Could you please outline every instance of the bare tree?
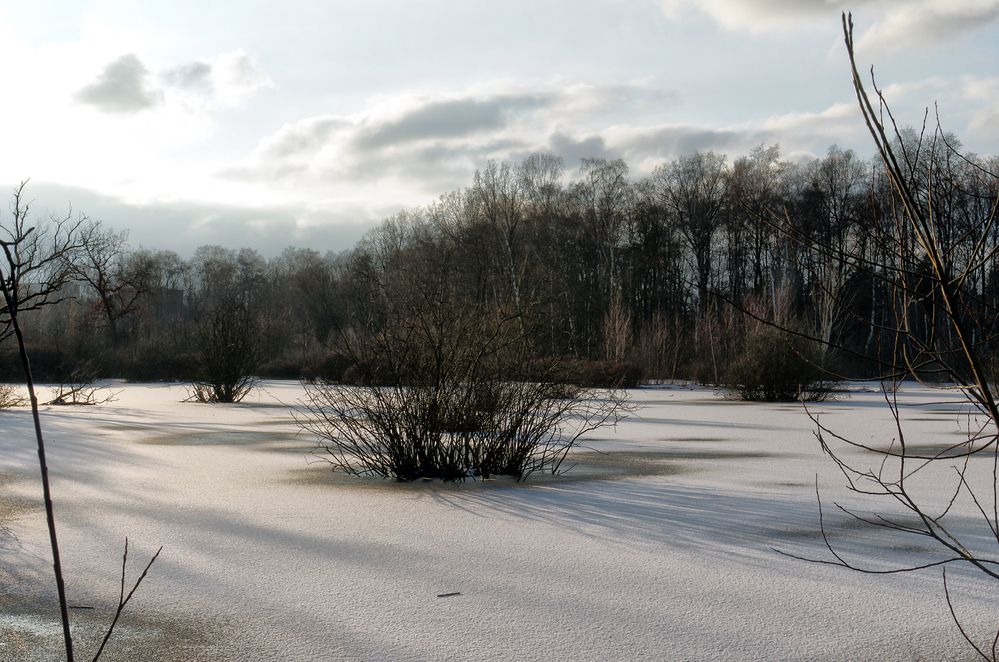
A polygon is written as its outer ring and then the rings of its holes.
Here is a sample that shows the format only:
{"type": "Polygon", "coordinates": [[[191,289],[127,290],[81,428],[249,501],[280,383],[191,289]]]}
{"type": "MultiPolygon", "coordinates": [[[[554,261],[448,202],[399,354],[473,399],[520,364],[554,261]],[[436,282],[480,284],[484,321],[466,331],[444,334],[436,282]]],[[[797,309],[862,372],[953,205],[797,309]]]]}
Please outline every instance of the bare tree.
{"type": "Polygon", "coordinates": [[[16,339],[32,412],[48,530],[59,602],[67,660],[73,662],[73,649],[55,517],[49,481],[44,439],[40,421],[37,398],[24,336],[19,319],[24,312],[38,309],[53,302],[70,276],[69,261],[82,247],[79,229],[84,221],[82,217],[74,219],[72,215],[52,219],[48,225],[32,225],[30,218],[31,204],[24,195],[26,185],[26,180],[15,188],[10,207],[10,221],[0,225],[0,248],[3,252],[0,277],[0,290],[3,296],[3,307],[0,311],[4,335],[13,335],[16,339]]]}
{"type": "Polygon", "coordinates": [[[519,310],[521,306],[525,256],[520,235],[522,231],[523,211],[522,180],[509,163],[489,162],[484,171],[477,171],[471,193],[477,209],[495,238],[495,249],[488,252],[495,259],[499,259],[514,307],[519,310]]]}
{"type": "Polygon", "coordinates": [[[701,311],[706,309],[707,299],[706,295],[711,285],[714,242],[718,231],[722,225],[726,207],[725,188],[726,176],[725,157],[711,152],[698,152],[659,167],[654,174],[660,195],[665,205],[675,216],[676,221],[692,252],[701,311]]]}
{"type": "Polygon", "coordinates": [[[143,253],[132,253],[127,246],[128,231],[116,231],[104,228],[98,221],[89,221],[82,229],[81,253],[67,264],[73,278],[87,286],[98,299],[103,317],[112,340],[117,340],[121,334],[120,324],[125,317],[135,312],[141,297],[151,289],[155,272],[155,263],[151,255],[143,253]]]}
{"type": "Polygon", "coordinates": [[[607,304],[620,284],[619,255],[624,236],[630,199],[633,192],[628,179],[628,167],[623,160],[584,159],[581,168],[581,177],[574,189],[581,202],[585,225],[591,230],[593,242],[597,249],[597,284],[604,299],[602,303],[607,304]]]}
{"type": "Polygon", "coordinates": [[[2,276],[4,291],[8,294],[0,305],[0,340],[15,335],[15,317],[54,304],[64,298],[63,286],[72,278],[72,264],[84,246],[81,229],[88,220],[85,216],[74,216],[71,211],[60,217],[51,217],[47,223],[33,224],[31,218],[32,204],[25,194],[27,181],[23,181],[14,190],[10,205],[10,220],[0,226],[0,240],[3,244],[5,261],[2,276]]]}
{"type": "Polygon", "coordinates": [[[801,229],[805,235],[816,240],[824,249],[808,252],[808,268],[810,279],[811,298],[816,312],[817,334],[824,348],[828,348],[833,340],[833,335],[846,307],[842,301],[848,281],[857,270],[854,264],[838,257],[844,254],[863,255],[865,236],[858,223],[859,201],[862,195],[866,169],[850,150],[842,150],[834,146],[829,149],[825,158],[812,162],[806,172],[810,186],[815,195],[813,202],[814,227],[801,229]]]}
{"type": "Polygon", "coordinates": [[[887,449],[847,438],[816,420],[820,444],[845,477],[847,489],[873,502],[869,512],[841,506],[837,507],[863,525],[898,536],[933,542],[936,551],[918,561],[886,568],[857,562],[840,551],[825,526],[820,495],[820,527],[831,558],[817,561],[876,575],[939,567],[943,572],[943,588],[952,616],[963,637],[982,659],[996,660],[999,629],[985,639],[964,627],[953,600],[946,569],[957,564],[973,567],[983,578],[999,581],[999,410],[994,389],[998,377],[991,357],[999,345],[995,324],[998,310],[976,293],[972,275],[986,264],[994,269],[999,246],[995,233],[999,193],[987,207],[976,206],[982,213],[963,235],[949,236],[950,212],[939,205],[932,191],[953,186],[953,170],[922,166],[925,154],[946,151],[995,182],[999,176],[960,152],[938,125],[909,136],[899,129],[881,90],[872,78],[873,95],[868,92],[855,63],[852,16],[843,15],[843,31],[858,103],[891,187],[890,262],[873,263],[856,254],[843,253],[840,257],[886,283],[892,294],[894,324],[882,330],[891,342],[891,360],[884,362],[885,398],[895,419],[896,437],[887,449]],[[967,438],[941,448],[920,447],[906,436],[895,395],[901,379],[908,375],[949,382],[960,387],[974,411],[967,438]],[[937,503],[924,488],[952,475],[949,499],[937,503]],[[842,452],[843,445],[876,453],[880,460],[872,466],[859,463],[842,452]]]}
{"type": "MultiPolygon", "coordinates": [[[[70,212],[66,216],[53,218],[47,223],[33,224],[30,213],[31,204],[24,195],[27,182],[23,181],[15,188],[10,207],[9,223],[0,223],[0,293],[4,299],[0,312],[4,334],[15,337],[30,404],[43,490],[43,496],[59,604],[65,650],[67,662],[74,662],[74,652],[54,509],[49,479],[45,444],[39,411],[39,405],[20,316],[27,311],[38,310],[59,300],[61,288],[70,280],[75,260],[84,249],[87,236],[81,229],[87,219],[83,216],[75,217],[70,212]]],[[[156,552],[126,598],[120,599],[118,612],[93,660],[99,659],[125,605],[135,592],[160,552],[156,552]]],[[[121,588],[124,596],[124,559],[121,588]]]]}
{"type": "Polygon", "coordinates": [[[604,358],[609,361],[620,362],[624,360],[628,348],[632,340],[632,328],[629,313],[622,304],[620,292],[615,292],[605,315],[602,326],[602,333],[604,345],[604,358]]]}
{"type": "Polygon", "coordinates": [[[726,224],[729,253],[728,267],[730,284],[729,293],[735,301],[741,300],[742,288],[748,286],[754,293],[761,294],[769,288],[772,298],[776,292],[778,283],[784,281],[783,274],[778,272],[780,261],[778,254],[778,234],[771,224],[763,220],[772,208],[779,207],[781,179],[787,176],[788,164],[780,160],[780,148],[776,145],[765,147],[761,145],[748,155],[735,160],[726,181],[726,193],[729,211],[726,224]]]}
{"type": "Polygon", "coordinates": [[[64,406],[86,406],[110,403],[116,401],[118,393],[103,387],[97,383],[96,371],[91,365],[83,364],[77,366],[57,385],[52,388],[52,398],[43,404],[49,405],[64,406]]]}
{"type": "Polygon", "coordinates": [[[23,406],[26,401],[16,385],[12,384],[0,384],[0,409],[4,409],[14,407],[23,406]]]}

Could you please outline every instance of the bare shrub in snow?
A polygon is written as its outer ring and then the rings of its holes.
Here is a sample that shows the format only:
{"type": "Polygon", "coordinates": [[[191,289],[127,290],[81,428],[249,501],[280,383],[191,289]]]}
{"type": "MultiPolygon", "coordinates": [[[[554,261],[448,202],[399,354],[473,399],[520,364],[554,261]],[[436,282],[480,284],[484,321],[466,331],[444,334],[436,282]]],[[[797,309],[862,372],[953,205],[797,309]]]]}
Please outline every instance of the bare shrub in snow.
{"type": "Polygon", "coordinates": [[[52,399],[46,402],[47,405],[68,406],[88,406],[112,403],[118,398],[116,393],[91,382],[74,383],[62,384],[54,388],[52,399]]]}
{"type": "Polygon", "coordinates": [[[205,403],[232,403],[241,401],[253,388],[256,381],[255,373],[260,363],[259,338],[252,313],[238,300],[227,299],[218,303],[206,314],[199,327],[199,349],[202,362],[201,366],[203,377],[192,385],[192,399],[205,403]]]}
{"type": "Polygon", "coordinates": [[[373,475],[405,481],[435,477],[449,482],[477,476],[509,475],[521,481],[536,471],[558,473],[568,453],[583,433],[614,421],[620,400],[600,394],[585,394],[580,390],[566,397],[565,386],[554,382],[537,383],[493,380],[432,386],[384,386],[354,387],[316,380],[306,384],[310,416],[301,420],[302,427],[321,438],[325,458],[336,468],[355,475],[373,475]]]}
{"type": "Polygon", "coordinates": [[[10,384],[0,384],[0,409],[22,406],[27,402],[16,385],[10,384]]]}
{"type": "Polygon", "coordinates": [[[758,300],[751,301],[746,308],[753,316],[747,319],[741,350],[727,369],[724,379],[724,386],[729,393],[743,400],[773,402],[807,401],[812,402],[825,400],[830,396],[835,382],[821,366],[822,352],[817,343],[800,335],[789,334],[785,331],[796,327],[797,322],[790,313],[790,295],[785,287],[775,298],[770,311],[758,300]],[[757,321],[768,317],[773,321],[766,323],[757,321]]]}
{"type": "Polygon", "coordinates": [[[560,381],[558,361],[536,358],[516,316],[505,317],[474,306],[430,307],[369,334],[345,336],[341,352],[351,360],[356,386],[319,378],[305,382],[309,414],[299,420],[301,426],[321,439],[322,457],[346,473],[375,475],[405,481],[421,478],[437,478],[450,481],[476,476],[509,475],[521,481],[536,471],[559,473],[566,457],[581,435],[600,426],[616,423],[626,406],[623,393],[615,390],[591,391],[560,381]]]}
{"type": "Polygon", "coordinates": [[[726,390],[741,399],[749,401],[780,402],[802,401],[809,402],[823,401],[831,396],[833,384],[818,365],[820,353],[811,341],[764,325],[752,324],[747,332],[745,348],[729,368],[726,378],[726,390]]]}
{"type": "Polygon", "coordinates": [[[96,373],[92,365],[84,364],[73,369],[70,373],[68,378],[52,389],[52,398],[43,404],[62,406],[86,406],[113,403],[117,398],[118,393],[97,384],[96,373]]]}

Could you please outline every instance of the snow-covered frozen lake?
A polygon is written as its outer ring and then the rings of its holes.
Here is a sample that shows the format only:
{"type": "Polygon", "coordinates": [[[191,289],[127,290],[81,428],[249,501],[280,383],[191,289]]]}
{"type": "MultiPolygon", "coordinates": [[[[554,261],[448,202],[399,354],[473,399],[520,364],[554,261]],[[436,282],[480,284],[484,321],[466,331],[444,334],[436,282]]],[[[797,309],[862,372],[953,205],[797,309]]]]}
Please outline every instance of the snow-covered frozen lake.
{"type": "MultiPolygon", "coordinates": [[[[569,475],[556,479],[538,477],[521,486],[506,482],[405,485],[333,475],[328,465],[308,460],[315,441],[299,433],[288,407],[303,395],[297,382],[268,382],[239,406],[183,403],[183,386],[124,385],[115,403],[96,407],[48,407],[43,415],[68,595],[72,610],[81,653],[92,652],[99,627],[109,619],[116,602],[123,540],[130,540],[130,578],[161,544],[163,552],[120,623],[106,660],[624,660],[775,659],[910,660],[973,659],[947,614],[939,570],[875,576],[789,559],[773,549],[828,559],[819,531],[815,488],[817,476],[834,540],[853,561],[881,568],[887,559],[931,559],[926,542],[874,535],[834,511],[831,501],[846,500],[842,477],[814,440],[814,424],[799,405],[748,404],[726,400],[710,390],[660,386],[631,392],[637,410],[617,427],[592,433],[569,475]]],[[[0,410],[0,660],[60,659],[61,635],[29,412],[0,410]]],[[[960,394],[909,386],[899,398],[908,442],[930,446],[956,442],[967,428],[960,394]]],[[[893,422],[880,393],[856,390],[847,398],[813,407],[825,424],[849,437],[885,447],[894,435],[893,422]]],[[[999,617],[999,599],[989,584],[955,568],[956,607],[985,629],[999,617]]],[[[876,463],[874,453],[850,451],[848,458],[876,463]]]]}

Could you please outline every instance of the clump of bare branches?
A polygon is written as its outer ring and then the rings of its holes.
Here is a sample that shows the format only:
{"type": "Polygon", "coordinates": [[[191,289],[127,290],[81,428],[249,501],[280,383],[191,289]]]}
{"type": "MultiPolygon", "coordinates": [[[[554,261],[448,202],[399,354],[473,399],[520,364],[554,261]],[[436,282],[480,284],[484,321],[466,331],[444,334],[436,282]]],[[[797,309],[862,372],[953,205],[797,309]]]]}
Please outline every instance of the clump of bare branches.
{"type": "Polygon", "coordinates": [[[53,398],[43,404],[49,405],[64,406],[88,406],[106,404],[113,402],[117,399],[118,393],[90,382],[74,383],[60,384],[52,390],[53,398]]]}
{"type": "Polygon", "coordinates": [[[837,255],[852,267],[891,286],[894,323],[876,329],[887,350],[874,358],[883,367],[885,399],[895,420],[895,438],[886,448],[844,437],[816,419],[818,441],[843,475],[848,490],[873,504],[869,511],[837,505],[838,509],[862,524],[883,533],[930,542],[936,551],[920,560],[873,566],[846,557],[826,530],[820,496],[820,527],[831,558],[817,561],[876,575],[940,567],[949,611],[960,632],[981,659],[996,660],[999,629],[984,636],[966,626],[955,607],[946,569],[957,564],[975,569],[983,580],[999,580],[999,413],[995,390],[997,375],[991,359],[999,348],[996,320],[999,312],[983,295],[998,267],[999,236],[996,232],[999,203],[999,176],[980,161],[961,154],[940,125],[917,132],[900,130],[872,74],[873,96],[869,94],[856,67],[852,18],[844,15],[843,28],[857,99],[881,161],[892,194],[883,202],[896,221],[883,235],[873,237],[871,252],[837,255]],[[902,378],[911,378],[958,386],[972,408],[966,438],[942,447],[919,446],[906,435],[896,395],[902,378]],[[842,452],[855,447],[875,454],[878,461],[871,467],[842,452]],[[949,478],[951,482],[947,499],[934,498],[933,491],[949,478]],[[955,232],[957,219],[970,215],[965,231],[955,232]]]}
{"type": "Polygon", "coordinates": [[[822,355],[819,344],[801,335],[787,334],[784,330],[804,326],[791,312],[789,288],[781,288],[770,306],[757,299],[750,299],[745,306],[748,313],[743,320],[745,328],[741,336],[741,349],[724,373],[724,389],[733,397],[749,401],[778,402],[819,402],[830,398],[837,382],[821,367],[822,355]]]}
{"type": "Polygon", "coordinates": [[[261,362],[259,337],[252,313],[243,302],[233,299],[226,299],[216,304],[205,316],[199,328],[199,350],[201,355],[203,378],[191,386],[191,399],[204,403],[238,403],[251,392],[256,382],[255,373],[261,362]]]}
{"type": "Polygon", "coordinates": [[[537,472],[559,473],[569,452],[584,433],[616,422],[625,410],[624,393],[616,390],[592,391],[560,382],[557,361],[540,361],[531,353],[514,317],[490,316],[484,310],[452,309],[447,316],[436,316],[433,311],[397,322],[370,339],[347,342],[344,349],[362,375],[359,387],[316,378],[306,382],[308,415],[299,419],[303,428],[321,439],[321,457],[351,475],[372,475],[406,481],[429,477],[450,481],[479,476],[508,475],[520,481],[537,472]],[[384,351],[372,355],[371,341],[384,351]]]}
{"type": "Polygon", "coordinates": [[[52,389],[52,398],[43,404],[61,406],[88,406],[106,404],[113,402],[117,399],[118,393],[101,385],[97,384],[96,373],[90,365],[81,365],[72,371],[67,379],[52,389]]]}
{"type": "Polygon", "coordinates": [[[751,323],[745,337],[745,346],[726,371],[725,388],[729,394],[741,400],[767,402],[820,402],[831,398],[836,383],[819,365],[819,352],[809,340],[796,336],[790,336],[770,326],[751,323]]]}
{"type": "Polygon", "coordinates": [[[0,384],[0,409],[23,406],[27,402],[17,385],[11,384],[0,384]]]}
{"type": "Polygon", "coordinates": [[[435,477],[446,481],[463,480],[468,477],[506,475],[522,481],[535,472],[559,473],[567,455],[583,433],[612,422],[618,411],[615,396],[565,397],[564,388],[553,383],[497,382],[488,385],[452,384],[443,388],[388,386],[353,387],[313,380],[307,386],[309,416],[300,421],[303,428],[321,438],[322,457],[338,469],[354,475],[373,475],[405,481],[435,477]],[[488,391],[477,404],[474,393],[477,387],[488,391]]]}

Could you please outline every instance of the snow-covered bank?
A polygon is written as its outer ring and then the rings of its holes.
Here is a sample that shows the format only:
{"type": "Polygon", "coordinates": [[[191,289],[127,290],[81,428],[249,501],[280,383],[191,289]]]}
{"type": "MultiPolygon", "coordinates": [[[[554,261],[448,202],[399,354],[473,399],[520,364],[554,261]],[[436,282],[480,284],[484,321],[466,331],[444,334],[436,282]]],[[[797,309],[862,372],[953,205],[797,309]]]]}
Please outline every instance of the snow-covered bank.
{"type": "MultiPolygon", "coordinates": [[[[577,468],[563,479],[542,479],[520,486],[501,481],[460,485],[401,485],[332,476],[327,466],[307,462],[314,441],[300,435],[287,407],[302,395],[295,383],[269,382],[243,405],[182,404],[183,387],[127,385],[112,405],[90,408],[49,408],[43,413],[70,604],[97,608],[75,611],[77,638],[88,642],[117,599],[121,546],[127,534],[134,573],[160,544],[166,548],[129,609],[107,659],[180,660],[482,659],[567,660],[704,659],[972,659],[948,617],[938,571],[873,577],[781,557],[773,549],[824,557],[817,521],[815,475],[829,500],[842,496],[842,478],[817,446],[813,425],[800,406],[748,404],[724,400],[708,390],[657,388],[633,392],[638,409],[615,430],[598,430],[579,453],[577,468]]],[[[1,411],[0,505],[0,539],[0,660],[57,659],[61,641],[29,417],[25,411],[1,411]]],[[[959,416],[961,396],[911,387],[900,398],[913,442],[957,441],[967,421],[959,416]]],[[[825,423],[846,435],[888,446],[894,423],[879,393],[855,392],[850,398],[814,407],[825,423]]],[[[832,516],[835,537],[855,559],[882,563],[877,538],[832,516]]],[[[999,613],[999,599],[986,594],[993,587],[965,579],[958,607],[986,621],[999,613]]],[[[911,560],[924,552],[917,544],[889,540],[891,554],[911,560]]]]}

